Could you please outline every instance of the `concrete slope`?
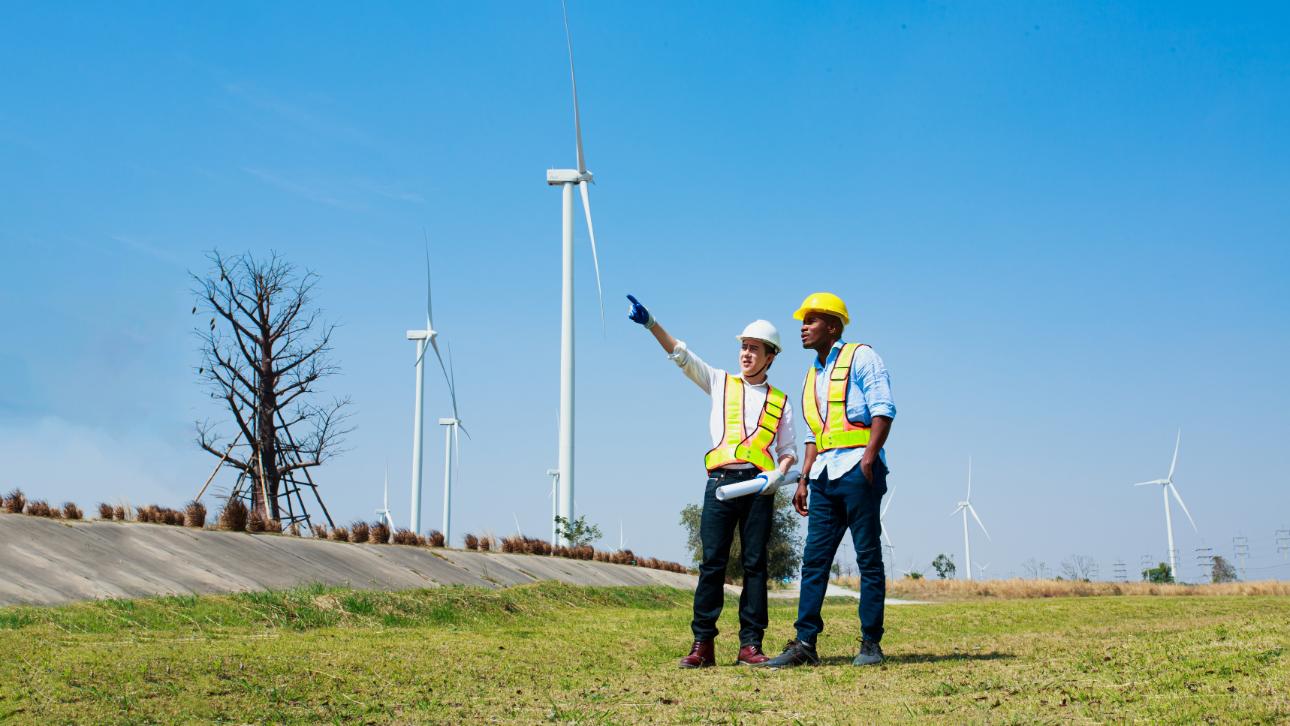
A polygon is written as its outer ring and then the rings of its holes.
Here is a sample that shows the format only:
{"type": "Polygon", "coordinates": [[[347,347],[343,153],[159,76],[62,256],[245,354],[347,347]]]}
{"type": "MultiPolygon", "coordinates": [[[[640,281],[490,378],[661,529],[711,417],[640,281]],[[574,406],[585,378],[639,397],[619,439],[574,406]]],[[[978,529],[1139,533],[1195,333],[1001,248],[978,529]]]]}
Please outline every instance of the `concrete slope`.
{"type": "Polygon", "coordinates": [[[549,579],[584,585],[662,585],[693,590],[694,576],[630,566],[546,557],[387,545],[354,544],[274,535],[255,535],[151,524],[95,521],[65,521],[0,513],[0,604],[55,604],[87,599],[143,597],[170,594],[195,594],[288,588],[313,583],[371,589],[405,589],[455,584],[501,587],[549,579]]]}

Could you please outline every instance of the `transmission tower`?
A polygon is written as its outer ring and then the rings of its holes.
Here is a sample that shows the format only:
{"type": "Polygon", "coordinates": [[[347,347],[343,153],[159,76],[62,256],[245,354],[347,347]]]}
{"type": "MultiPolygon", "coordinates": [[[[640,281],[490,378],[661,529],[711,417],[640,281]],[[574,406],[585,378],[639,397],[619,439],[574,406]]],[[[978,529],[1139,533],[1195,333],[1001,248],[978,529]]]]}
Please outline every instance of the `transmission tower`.
{"type": "Polygon", "coordinates": [[[1214,558],[1212,548],[1208,547],[1199,547],[1194,549],[1196,565],[1200,573],[1198,581],[1204,581],[1206,578],[1206,571],[1208,570],[1212,573],[1212,569],[1214,558]]]}
{"type": "Polygon", "coordinates": [[[1276,544],[1278,552],[1284,560],[1290,552],[1290,529],[1282,529],[1276,531],[1276,544]]]}
{"type": "Polygon", "coordinates": [[[1241,579],[1246,579],[1246,566],[1249,556],[1249,550],[1248,539],[1243,536],[1233,537],[1233,552],[1241,575],[1241,579]]]}
{"type": "Polygon", "coordinates": [[[1128,582],[1127,564],[1121,560],[1116,560],[1113,565],[1115,579],[1120,582],[1128,582]]]}

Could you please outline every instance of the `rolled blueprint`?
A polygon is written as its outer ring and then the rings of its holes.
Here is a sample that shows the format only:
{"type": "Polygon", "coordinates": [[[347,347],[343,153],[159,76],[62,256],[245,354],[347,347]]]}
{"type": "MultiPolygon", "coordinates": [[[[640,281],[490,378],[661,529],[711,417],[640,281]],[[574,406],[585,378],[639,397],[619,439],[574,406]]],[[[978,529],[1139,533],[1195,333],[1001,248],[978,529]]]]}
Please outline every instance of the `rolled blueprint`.
{"type": "Polygon", "coordinates": [[[787,481],[796,481],[799,477],[799,472],[795,470],[790,470],[787,475],[780,477],[777,469],[770,472],[765,472],[747,481],[725,485],[716,489],[715,496],[720,501],[725,501],[735,498],[750,495],[773,495],[780,485],[787,481]]]}

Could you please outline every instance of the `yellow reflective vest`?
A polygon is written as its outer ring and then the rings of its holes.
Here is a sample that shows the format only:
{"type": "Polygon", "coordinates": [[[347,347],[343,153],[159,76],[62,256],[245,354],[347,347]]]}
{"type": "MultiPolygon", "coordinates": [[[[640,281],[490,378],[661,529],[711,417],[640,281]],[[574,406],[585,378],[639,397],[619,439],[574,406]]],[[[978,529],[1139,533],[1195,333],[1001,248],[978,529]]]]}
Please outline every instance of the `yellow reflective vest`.
{"type": "Polygon", "coordinates": [[[775,463],[770,447],[776,435],[786,402],[786,394],[768,384],[768,393],[757,420],[757,425],[752,434],[745,434],[744,389],[745,384],[741,377],[727,374],[724,386],[725,433],[721,443],[705,455],[705,467],[710,471],[732,463],[748,463],[765,472],[775,468],[775,463]]]}
{"type": "Polygon", "coordinates": [[[826,411],[821,412],[816,394],[816,368],[813,364],[808,371],[804,385],[802,401],[803,415],[815,438],[815,444],[818,451],[845,448],[855,448],[867,446],[870,440],[870,427],[849,421],[846,414],[852,361],[857,350],[865,344],[843,344],[831,370],[827,388],[826,411]]]}

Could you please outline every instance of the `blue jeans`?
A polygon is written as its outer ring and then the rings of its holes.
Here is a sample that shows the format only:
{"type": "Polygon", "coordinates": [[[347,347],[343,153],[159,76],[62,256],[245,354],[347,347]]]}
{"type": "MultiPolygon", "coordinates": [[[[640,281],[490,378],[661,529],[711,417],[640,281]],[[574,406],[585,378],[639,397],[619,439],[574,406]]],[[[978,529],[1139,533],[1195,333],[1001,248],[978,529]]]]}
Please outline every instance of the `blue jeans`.
{"type": "Polygon", "coordinates": [[[723,608],[726,570],[734,534],[738,532],[741,544],[741,562],[744,571],[743,588],[739,601],[740,645],[761,645],[768,622],[767,588],[768,568],[767,548],[774,511],[774,496],[749,495],[725,501],[717,501],[715,493],[718,487],[751,479],[760,472],[755,469],[717,470],[708,478],[700,524],[700,535],[703,553],[694,598],[692,629],[695,640],[712,640],[718,633],[717,622],[723,608]]]}
{"type": "Polygon", "coordinates": [[[824,627],[820,611],[824,600],[833,560],[843,537],[849,528],[852,537],[860,576],[860,599],[858,611],[863,638],[877,643],[882,639],[886,581],[881,548],[880,502],[887,489],[887,469],[880,459],[874,466],[874,482],[867,482],[859,464],[838,478],[830,481],[827,475],[809,481],[808,532],[803,558],[798,618],[795,624],[799,640],[813,644],[824,627]]]}

